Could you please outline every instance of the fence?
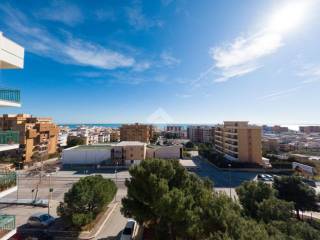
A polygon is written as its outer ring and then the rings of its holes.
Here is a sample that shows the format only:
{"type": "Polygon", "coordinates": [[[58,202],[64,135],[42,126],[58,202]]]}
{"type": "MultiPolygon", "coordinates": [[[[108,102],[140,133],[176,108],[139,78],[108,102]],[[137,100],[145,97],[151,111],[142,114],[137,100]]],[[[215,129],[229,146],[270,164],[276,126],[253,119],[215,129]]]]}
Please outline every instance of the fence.
{"type": "Polygon", "coordinates": [[[8,89],[0,89],[0,98],[1,100],[13,102],[20,103],[20,90],[8,89]]]}
{"type": "Polygon", "coordinates": [[[10,172],[6,173],[0,173],[0,192],[5,190],[16,185],[16,183],[17,177],[15,172],[10,172]]]}
{"type": "Polygon", "coordinates": [[[0,144],[18,144],[19,142],[19,132],[17,131],[7,130],[9,131],[0,131],[0,144]]]}

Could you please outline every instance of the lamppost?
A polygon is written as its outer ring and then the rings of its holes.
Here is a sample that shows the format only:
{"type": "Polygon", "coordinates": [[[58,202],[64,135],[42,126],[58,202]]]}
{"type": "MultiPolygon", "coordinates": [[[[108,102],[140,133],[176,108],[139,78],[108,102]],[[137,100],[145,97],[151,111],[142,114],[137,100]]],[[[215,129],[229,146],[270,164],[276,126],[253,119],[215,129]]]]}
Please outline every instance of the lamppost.
{"type": "Polygon", "coordinates": [[[229,172],[228,170],[229,174],[229,189],[230,199],[232,197],[231,194],[231,172],[230,167],[231,169],[231,164],[230,163],[228,164],[228,168],[229,172]]]}
{"type": "MultiPolygon", "coordinates": [[[[117,186],[117,173],[118,163],[118,159],[116,162],[115,175],[115,183],[117,186]]],[[[117,200],[116,196],[117,194],[116,192],[115,197],[115,203],[117,200]]]]}

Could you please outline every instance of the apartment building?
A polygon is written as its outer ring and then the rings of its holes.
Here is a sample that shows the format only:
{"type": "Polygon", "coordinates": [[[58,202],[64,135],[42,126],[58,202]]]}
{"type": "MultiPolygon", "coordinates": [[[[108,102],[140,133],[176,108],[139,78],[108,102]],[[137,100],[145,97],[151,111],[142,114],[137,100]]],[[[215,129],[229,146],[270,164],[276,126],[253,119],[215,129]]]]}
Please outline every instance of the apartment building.
{"type": "Polygon", "coordinates": [[[300,126],[299,128],[300,132],[308,134],[313,133],[320,133],[320,126],[300,126]]]}
{"type": "Polygon", "coordinates": [[[19,132],[19,141],[22,157],[23,163],[29,163],[38,158],[44,159],[51,155],[57,153],[57,147],[59,130],[57,126],[53,123],[51,118],[44,118],[34,117],[30,115],[26,114],[22,114],[12,115],[5,114],[0,117],[0,129],[6,131],[11,130],[19,132]]]}
{"type": "Polygon", "coordinates": [[[147,143],[149,143],[153,136],[154,130],[152,125],[139,124],[137,123],[135,124],[125,124],[120,127],[120,140],[123,141],[137,141],[147,143]]]}
{"type": "MultiPolygon", "coordinates": [[[[1,31],[0,33],[0,69],[22,69],[24,65],[24,48],[16,43],[5,37],[1,31]]],[[[1,155],[6,153],[8,151],[17,151],[19,147],[18,140],[19,142],[19,133],[16,131],[0,131],[0,149],[1,155]]],[[[17,232],[16,225],[15,215],[6,215],[0,214],[0,239],[5,240],[9,239],[17,232]]],[[[17,180],[16,173],[0,173],[0,198],[12,193],[17,190],[17,180]]],[[[13,89],[0,89],[0,107],[21,107],[20,96],[20,91],[13,89]]]]}
{"type": "Polygon", "coordinates": [[[289,128],[288,127],[284,127],[279,125],[276,125],[272,127],[272,132],[277,133],[284,133],[289,131],[289,128]]]}
{"type": "Polygon", "coordinates": [[[115,129],[113,129],[110,134],[110,142],[119,142],[120,140],[120,131],[115,129]]]}
{"type": "Polygon", "coordinates": [[[225,121],[223,125],[216,126],[215,131],[215,147],[216,151],[224,155],[226,159],[233,161],[248,162],[252,163],[263,164],[262,159],[262,154],[261,137],[262,131],[261,127],[249,125],[247,121],[225,121]]]}
{"type": "Polygon", "coordinates": [[[212,126],[199,125],[197,126],[188,126],[187,129],[187,138],[190,139],[191,142],[198,143],[214,143],[215,128],[212,126]]]}
{"type": "Polygon", "coordinates": [[[166,128],[166,132],[169,133],[176,135],[179,138],[186,138],[186,131],[184,127],[180,125],[167,125],[166,128]]]}

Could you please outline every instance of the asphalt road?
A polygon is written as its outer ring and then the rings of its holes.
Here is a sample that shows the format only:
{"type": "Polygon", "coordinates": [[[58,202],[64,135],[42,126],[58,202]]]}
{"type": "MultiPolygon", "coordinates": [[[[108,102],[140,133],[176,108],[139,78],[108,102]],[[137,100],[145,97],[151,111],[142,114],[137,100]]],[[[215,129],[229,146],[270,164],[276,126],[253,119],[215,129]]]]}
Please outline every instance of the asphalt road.
{"type": "MultiPolygon", "coordinates": [[[[106,170],[82,170],[75,171],[59,171],[51,174],[51,176],[44,174],[41,181],[37,172],[30,173],[30,172],[23,171],[19,177],[18,186],[18,193],[9,194],[6,198],[17,198],[17,196],[21,199],[33,199],[38,185],[38,198],[43,199],[49,199],[49,188],[53,188],[52,198],[50,212],[53,216],[57,216],[56,212],[56,208],[63,199],[64,193],[68,191],[73,183],[77,182],[80,178],[93,174],[101,174],[103,177],[117,180],[117,185],[119,189],[116,199],[119,203],[100,233],[95,240],[102,239],[112,240],[112,239],[120,239],[121,232],[125,226],[127,219],[122,216],[120,212],[120,207],[121,198],[126,195],[126,189],[124,185],[125,178],[130,178],[129,172],[126,170],[104,169],[106,170]]],[[[220,171],[209,163],[196,157],[193,159],[198,167],[198,169],[194,172],[201,177],[207,177],[213,181],[216,188],[229,194],[230,188],[233,196],[236,195],[233,188],[241,184],[245,180],[252,180],[256,175],[256,173],[236,172],[220,171]]],[[[0,205],[1,213],[16,215],[16,223],[17,227],[22,226],[26,223],[30,215],[37,212],[48,212],[47,208],[28,206],[16,206],[0,205]]]]}
{"type": "Polygon", "coordinates": [[[193,159],[198,168],[194,171],[196,174],[202,177],[206,177],[210,179],[214,184],[214,187],[221,188],[233,188],[238,186],[244,181],[252,180],[258,174],[254,172],[251,172],[223,171],[216,168],[205,160],[202,160],[198,157],[196,157],[193,159]]]}

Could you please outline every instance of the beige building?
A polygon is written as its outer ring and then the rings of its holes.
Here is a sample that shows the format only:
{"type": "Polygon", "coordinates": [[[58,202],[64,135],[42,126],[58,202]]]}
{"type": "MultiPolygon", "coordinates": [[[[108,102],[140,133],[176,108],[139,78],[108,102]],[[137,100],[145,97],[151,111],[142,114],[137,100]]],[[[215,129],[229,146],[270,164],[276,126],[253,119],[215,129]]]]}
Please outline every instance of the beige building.
{"type": "Polygon", "coordinates": [[[19,140],[20,148],[22,155],[22,160],[26,163],[30,162],[35,159],[40,157],[44,159],[49,157],[49,156],[57,153],[57,147],[58,135],[59,131],[57,126],[53,123],[51,118],[40,118],[25,114],[11,115],[5,114],[0,117],[0,129],[5,130],[11,130],[19,132],[19,140]]]}
{"type": "Polygon", "coordinates": [[[215,131],[215,147],[216,151],[224,155],[225,158],[233,161],[248,162],[260,164],[263,164],[262,159],[262,152],[261,139],[262,131],[261,127],[249,125],[247,121],[225,121],[224,125],[220,125],[216,126],[215,131]]]}
{"type": "Polygon", "coordinates": [[[146,158],[146,143],[135,141],[123,141],[114,145],[111,151],[111,156],[112,162],[116,164],[117,163],[120,165],[128,165],[137,164],[139,163],[146,158]]]}
{"type": "Polygon", "coordinates": [[[214,143],[214,138],[215,128],[212,126],[201,125],[197,126],[193,125],[195,126],[188,126],[187,131],[187,138],[190,139],[191,142],[198,143],[214,143]]]}
{"type": "Polygon", "coordinates": [[[119,142],[120,140],[120,131],[115,129],[113,129],[110,134],[110,142],[119,142]]]}
{"type": "Polygon", "coordinates": [[[153,145],[147,147],[147,158],[151,158],[168,159],[182,159],[182,155],[183,149],[182,145],[177,145],[163,146],[153,145]]]}
{"type": "Polygon", "coordinates": [[[151,125],[140,124],[136,123],[137,124],[125,124],[120,127],[120,140],[123,141],[137,141],[147,143],[149,143],[153,136],[153,126],[151,125]]]}

